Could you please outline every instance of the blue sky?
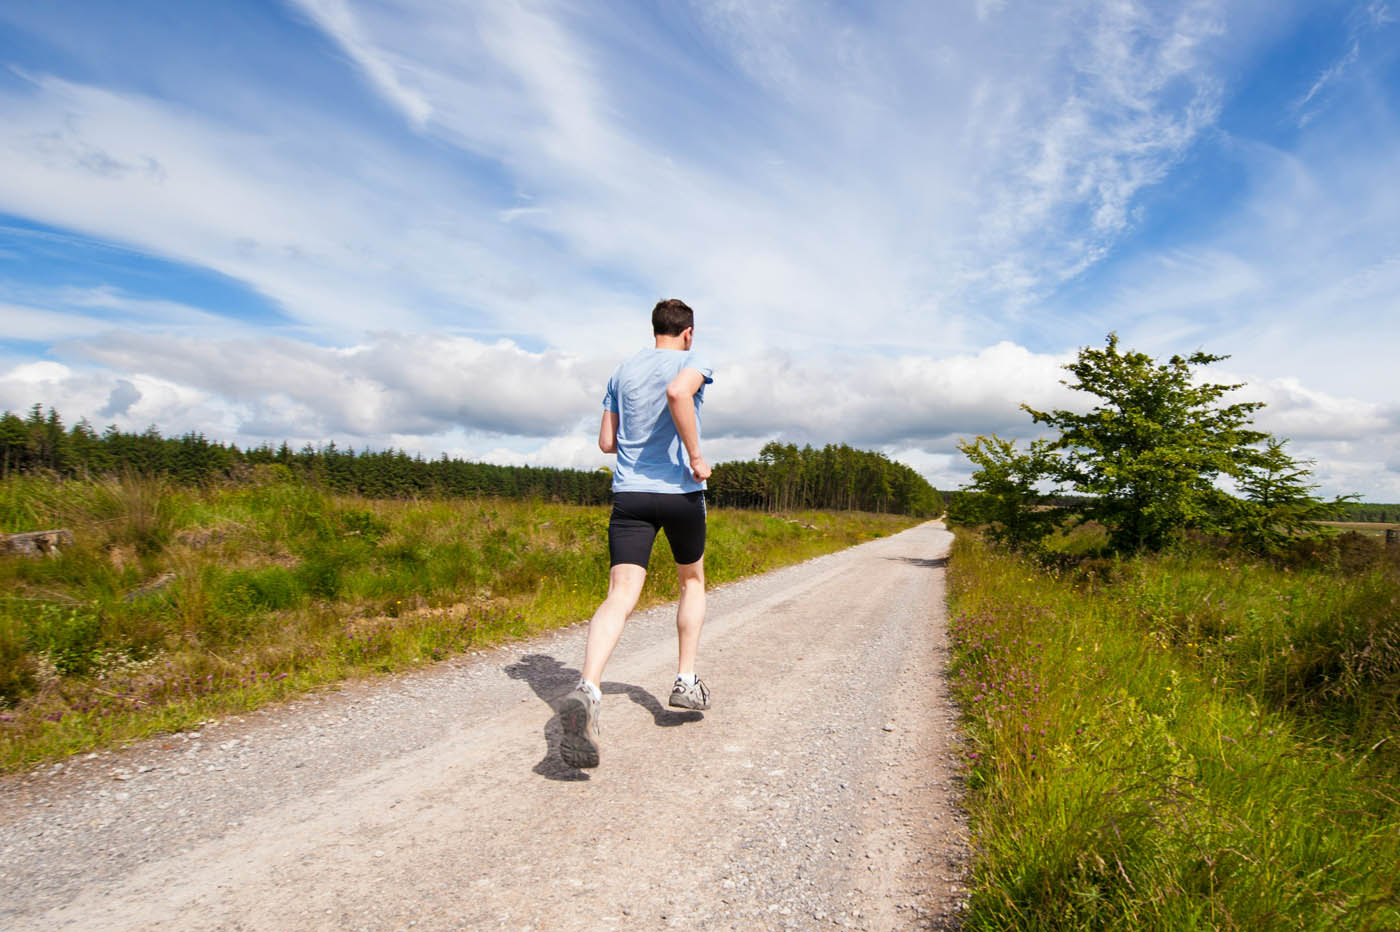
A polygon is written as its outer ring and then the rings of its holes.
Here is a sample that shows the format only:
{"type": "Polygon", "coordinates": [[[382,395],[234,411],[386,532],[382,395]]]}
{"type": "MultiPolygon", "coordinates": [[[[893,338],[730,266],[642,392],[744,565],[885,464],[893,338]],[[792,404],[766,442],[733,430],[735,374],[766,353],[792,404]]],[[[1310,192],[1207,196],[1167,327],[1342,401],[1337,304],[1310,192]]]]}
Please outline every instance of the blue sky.
{"type": "Polygon", "coordinates": [[[967,477],[956,439],[982,432],[1029,437],[1032,426],[1017,405],[1071,406],[1059,366],[1113,329],[1128,346],[1161,356],[1201,349],[1232,356],[1213,373],[1268,404],[1257,420],[1316,463],[1323,491],[1400,502],[1400,9],[1391,2],[885,2],[440,3],[433,0],[302,0],[187,4],[11,1],[0,13],[0,408],[54,405],[66,418],[239,441],[337,444],[588,468],[608,461],[593,447],[601,388],[617,359],[649,341],[647,315],[656,298],[681,296],[698,310],[697,342],[718,370],[704,415],[709,458],[751,457],[769,438],[885,449],[948,488],[967,477]]]}

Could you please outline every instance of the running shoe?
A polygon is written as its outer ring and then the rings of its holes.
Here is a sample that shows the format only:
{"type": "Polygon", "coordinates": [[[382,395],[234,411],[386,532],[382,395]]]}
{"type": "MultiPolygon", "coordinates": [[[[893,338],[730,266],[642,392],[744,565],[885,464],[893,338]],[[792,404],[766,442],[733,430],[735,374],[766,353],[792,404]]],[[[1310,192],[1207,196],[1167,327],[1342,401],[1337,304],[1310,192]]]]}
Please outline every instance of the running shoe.
{"type": "Polygon", "coordinates": [[[692,685],[687,686],[683,680],[678,676],[675,681],[668,703],[672,707],[701,711],[710,709],[710,691],[698,676],[692,685]]]}
{"type": "Polygon", "coordinates": [[[581,684],[566,695],[559,705],[559,713],[563,733],[560,744],[560,755],[564,762],[573,768],[593,768],[599,765],[600,709],[601,703],[581,684]]]}

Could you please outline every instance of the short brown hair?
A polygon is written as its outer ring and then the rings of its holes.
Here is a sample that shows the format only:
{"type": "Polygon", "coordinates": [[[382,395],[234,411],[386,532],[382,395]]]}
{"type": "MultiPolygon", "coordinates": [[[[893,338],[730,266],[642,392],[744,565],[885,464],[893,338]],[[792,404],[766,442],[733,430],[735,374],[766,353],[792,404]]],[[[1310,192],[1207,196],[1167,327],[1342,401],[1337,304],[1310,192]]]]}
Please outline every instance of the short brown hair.
{"type": "Polygon", "coordinates": [[[654,335],[678,336],[685,330],[693,327],[693,310],[679,299],[666,299],[658,302],[653,309],[652,316],[654,335]]]}

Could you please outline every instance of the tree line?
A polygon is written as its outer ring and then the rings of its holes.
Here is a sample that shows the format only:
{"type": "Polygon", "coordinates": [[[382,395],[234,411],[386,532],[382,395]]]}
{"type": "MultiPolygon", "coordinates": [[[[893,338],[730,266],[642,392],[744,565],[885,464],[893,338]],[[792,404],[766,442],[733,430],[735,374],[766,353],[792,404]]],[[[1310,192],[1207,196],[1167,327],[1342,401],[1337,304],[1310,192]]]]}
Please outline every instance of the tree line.
{"type": "Polygon", "coordinates": [[[1392,523],[1400,523],[1400,504],[1387,503],[1343,502],[1338,509],[1337,520],[1352,522],[1392,523]]]}
{"type": "MultiPolygon", "coordinates": [[[[353,450],[331,444],[294,450],[286,443],[240,449],[237,445],[210,440],[198,431],[165,438],[154,425],[137,434],[109,426],[99,434],[84,418],[68,429],[56,410],[35,404],[24,418],[9,411],[0,416],[0,478],[15,473],[45,471],[67,477],[130,475],[167,478],[187,485],[240,479],[254,467],[277,463],[294,476],[335,491],[375,498],[402,498],[423,495],[465,496],[482,495],[597,505],[611,500],[611,473],[605,469],[590,471],[544,467],[494,465],[451,458],[426,459],[400,450],[353,450]]],[[[883,512],[921,516],[940,513],[943,501],[929,483],[913,469],[874,452],[829,445],[820,450],[770,442],[756,460],[716,464],[709,482],[708,499],[716,506],[778,511],[805,508],[883,512]]]]}
{"type": "Polygon", "coordinates": [[[770,442],[763,447],[757,460],[717,464],[708,483],[708,497],[718,506],[782,511],[796,509],[855,510],[925,516],[940,514],[944,508],[941,495],[917,471],[878,452],[855,449],[844,444],[816,448],[770,442]]]}

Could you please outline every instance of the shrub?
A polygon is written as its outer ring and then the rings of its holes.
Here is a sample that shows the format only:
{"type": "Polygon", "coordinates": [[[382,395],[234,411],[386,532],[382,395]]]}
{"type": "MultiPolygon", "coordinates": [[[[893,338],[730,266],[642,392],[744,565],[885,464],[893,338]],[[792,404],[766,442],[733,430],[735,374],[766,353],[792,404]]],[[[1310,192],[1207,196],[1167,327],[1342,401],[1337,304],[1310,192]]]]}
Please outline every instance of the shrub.
{"type": "Polygon", "coordinates": [[[309,594],[324,599],[336,599],[342,592],[348,571],[365,563],[369,548],[361,541],[353,539],[333,539],[318,541],[303,552],[303,562],[293,571],[296,578],[309,594]]]}
{"type": "Polygon", "coordinates": [[[93,606],[66,606],[44,602],[28,620],[26,641],[30,650],[47,656],[57,672],[62,675],[81,675],[92,669],[99,659],[102,629],[101,620],[93,606]]]}
{"type": "Polygon", "coordinates": [[[271,567],[257,570],[239,570],[228,573],[222,584],[222,598],[230,603],[235,603],[247,611],[274,611],[290,608],[299,601],[300,591],[296,577],[288,570],[281,567],[271,567]]]}
{"type": "Polygon", "coordinates": [[[0,616],[0,706],[12,706],[31,693],[35,687],[36,664],[34,658],[30,655],[20,626],[13,618],[0,616]]]}

